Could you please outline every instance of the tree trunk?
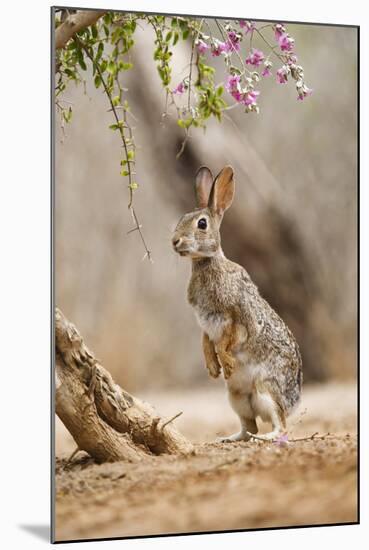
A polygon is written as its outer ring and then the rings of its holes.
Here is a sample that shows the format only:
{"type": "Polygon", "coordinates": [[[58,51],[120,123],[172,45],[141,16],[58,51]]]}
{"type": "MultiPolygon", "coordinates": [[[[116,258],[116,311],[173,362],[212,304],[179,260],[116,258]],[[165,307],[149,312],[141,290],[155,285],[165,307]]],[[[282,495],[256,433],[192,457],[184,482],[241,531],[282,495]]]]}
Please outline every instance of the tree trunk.
{"type": "Polygon", "coordinates": [[[113,381],[112,377],[97,360],[85,345],[81,336],[74,325],[68,321],[60,310],[56,308],[55,326],[56,362],[55,408],[58,415],[75,440],[79,448],[86,451],[99,462],[125,460],[134,461],[142,459],[149,454],[176,453],[189,453],[192,449],[191,443],[172,426],[171,420],[165,421],[159,417],[150,405],[132,396],[113,381]]]}

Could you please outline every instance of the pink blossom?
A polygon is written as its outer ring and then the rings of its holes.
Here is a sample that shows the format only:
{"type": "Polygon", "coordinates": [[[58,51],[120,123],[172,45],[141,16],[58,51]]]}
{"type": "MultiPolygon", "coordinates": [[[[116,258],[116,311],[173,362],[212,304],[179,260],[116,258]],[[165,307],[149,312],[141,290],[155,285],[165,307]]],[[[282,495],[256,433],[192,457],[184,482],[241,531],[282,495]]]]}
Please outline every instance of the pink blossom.
{"type": "Polygon", "coordinates": [[[277,40],[280,47],[282,51],[290,51],[293,49],[294,43],[294,39],[287,34],[288,33],[284,33],[279,36],[277,40]]]}
{"type": "Polygon", "coordinates": [[[212,44],[212,51],[211,49],[212,56],[219,56],[223,53],[228,51],[228,47],[226,43],[221,42],[217,42],[212,44]]]}
{"type": "Polygon", "coordinates": [[[249,55],[246,59],[246,64],[249,64],[257,67],[258,66],[263,62],[264,58],[264,53],[261,51],[257,49],[253,48],[252,52],[249,55]]]}
{"type": "Polygon", "coordinates": [[[197,49],[200,54],[204,54],[209,48],[209,45],[204,41],[200,39],[197,42],[197,49]]]}
{"type": "Polygon", "coordinates": [[[274,28],[275,33],[275,37],[278,42],[281,35],[282,36],[285,32],[285,27],[281,24],[276,24],[274,28]]]}
{"type": "Polygon", "coordinates": [[[257,98],[260,94],[260,91],[254,90],[253,90],[246,93],[245,96],[242,101],[245,105],[256,105],[257,99],[257,98]]]}
{"type": "Polygon", "coordinates": [[[246,105],[256,105],[257,99],[261,92],[255,90],[243,91],[241,88],[241,75],[230,75],[225,85],[226,89],[235,100],[239,103],[246,105]]]}
{"type": "Polygon", "coordinates": [[[269,66],[265,66],[265,67],[262,72],[260,76],[267,77],[272,75],[272,73],[269,66]]]}
{"type": "Polygon", "coordinates": [[[241,79],[240,75],[230,75],[225,85],[225,86],[227,90],[230,94],[237,102],[241,102],[243,98],[244,94],[242,93],[240,85],[241,79]]]}
{"type": "Polygon", "coordinates": [[[184,93],[185,89],[185,85],[183,81],[179,83],[173,91],[172,93],[178,95],[182,95],[184,93]]]}
{"type": "Polygon", "coordinates": [[[288,53],[287,64],[291,65],[292,64],[296,64],[298,60],[298,58],[295,54],[291,53],[289,55],[288,53]]]}
{"type": "Polygon", "coordinates": [[[253,31],[256,27],[255,23],[251,21],[241,20],[239,20],[239,24],[241,28],[246,28],[245,34],[247,35],[249,32],[253,32],[253,31]]]}
{"type": "Polygon", "coordinates": [[[297,100],[303,100],[307,97],[313,94],[313,90],[309,88],[305,85],[303,85],[298,91],[298,95],[297,100]]]}
{"type": "Polygon", "coordinates": [[[228,39],[226,45],[227,50],[225,51],[239,51],[240,49],[240,38],[235,31],[230,31],[228,34],[228,39]]]}
{"type": "Polygon", "coordinates": [[[241,78],[240,75],[229,75],[226,83],[225,86],[228,92],[229,91],[234,90],[240,83],[241,78]]]}
{"type": "Polygon", "coordinates": [[[289,72],[285,66],[281,67],[283,68],[278,69],[276,74],[277,78],[277,81],[281,84],[286,83],[289,72]]]}

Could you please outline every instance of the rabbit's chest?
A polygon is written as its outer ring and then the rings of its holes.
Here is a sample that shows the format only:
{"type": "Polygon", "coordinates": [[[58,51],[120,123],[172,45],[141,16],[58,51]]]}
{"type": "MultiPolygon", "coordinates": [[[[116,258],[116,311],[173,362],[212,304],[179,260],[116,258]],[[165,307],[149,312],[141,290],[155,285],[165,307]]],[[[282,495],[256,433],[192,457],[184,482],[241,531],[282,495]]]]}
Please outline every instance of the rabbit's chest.
{"type": "Polygon", "coordinates": [[[224,330],[229,324],[232,321],[223,314],[219,313],[205,313],[200,309],[195,307],[195,313],[198,323],[201,328],[209,337],[214,343],[218,342],[221,338],[224,330]]]}

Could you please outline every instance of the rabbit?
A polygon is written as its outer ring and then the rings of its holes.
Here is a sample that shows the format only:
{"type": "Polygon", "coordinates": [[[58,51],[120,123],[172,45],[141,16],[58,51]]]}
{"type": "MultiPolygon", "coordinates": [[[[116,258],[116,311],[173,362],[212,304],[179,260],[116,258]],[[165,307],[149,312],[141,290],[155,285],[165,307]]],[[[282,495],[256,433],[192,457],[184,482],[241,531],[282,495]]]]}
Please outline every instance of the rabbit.
{"type": "Polygon", "coordinates": [[[202,166],[197,172],[195,182],[197,208],[180,219],[171,238],[175,253],[192,259],[192,272],[187,292],[188,302],[194,308],[198,323],[202,330],[202,345],[206,366],[211,376],[217,378],[223,372],[231,406],[240,419],[241,429],[238,433],[220,439],[224,441],[247,441],[258,432],[256,417],[271,423],[272,430],[262,437],[268,440],[273,440],[286,431],[286,418],[299,402],[302,388],[302,361],[297,342],[283,321],[259,293],[257,288],[244,268],[226,258],[221,248],[220,227],[224,213],[232,204],[235,191],[234,171],[231,166],[225,166],[214,179],[209,168],[202,166]]]}

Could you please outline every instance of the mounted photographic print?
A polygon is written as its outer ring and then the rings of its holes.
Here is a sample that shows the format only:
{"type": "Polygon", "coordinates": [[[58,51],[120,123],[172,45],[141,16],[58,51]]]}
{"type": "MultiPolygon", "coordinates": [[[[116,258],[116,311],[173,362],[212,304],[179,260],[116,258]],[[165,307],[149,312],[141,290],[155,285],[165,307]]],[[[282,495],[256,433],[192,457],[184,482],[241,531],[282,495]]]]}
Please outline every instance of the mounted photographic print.
{"type": "Polygon", "coordinates": [[[52,8],[53,325],[52,496],[53,542],[60,542],[358,523],[357,405],[358,159],[358,27],[252,20],[245,9],[238,19],[188,15],[95,10],[59,7],[52,8]]]}

